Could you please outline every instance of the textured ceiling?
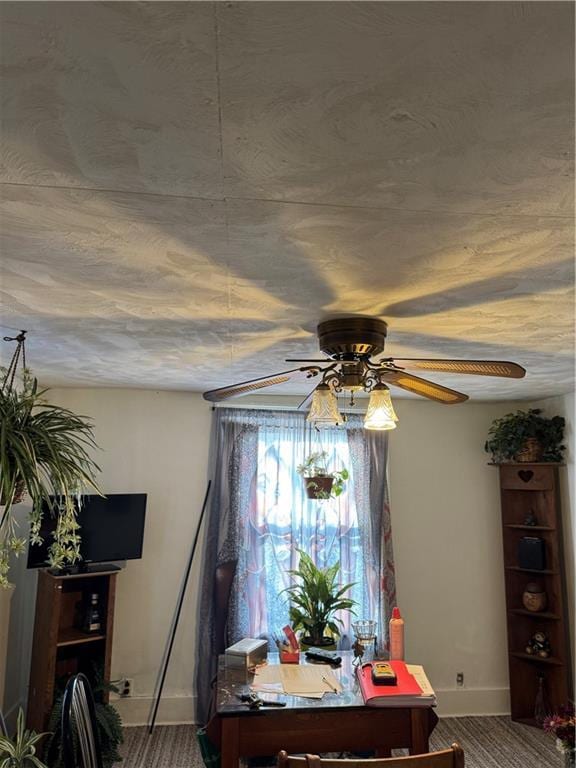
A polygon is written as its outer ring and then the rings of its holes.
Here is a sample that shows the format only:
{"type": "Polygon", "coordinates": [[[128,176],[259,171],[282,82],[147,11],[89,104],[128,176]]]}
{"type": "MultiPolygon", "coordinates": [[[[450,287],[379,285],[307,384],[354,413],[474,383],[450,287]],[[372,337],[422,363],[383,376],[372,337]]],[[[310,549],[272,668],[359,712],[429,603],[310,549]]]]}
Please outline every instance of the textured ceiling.
{"type": "MultiPolygon", "coordinates": [[[[3,327],[29,329],[28,357],[36,373],[48,384],[135,386],[202,390],[287,369],[284,357],[317,356],[316,322],[339,313],[378,316],[389,322],[388,355],[510,359],[527,367],[527,378],[516,381],[435,374],[430,378],[481,399],[541,397],[574,389],[573,71],[573,4],[560,2],[376,2],[106,3],[2,2],[2,267],[3,327]]],[[[292,384],[274,391],[306,392],[305,384],[292,384]]]]}

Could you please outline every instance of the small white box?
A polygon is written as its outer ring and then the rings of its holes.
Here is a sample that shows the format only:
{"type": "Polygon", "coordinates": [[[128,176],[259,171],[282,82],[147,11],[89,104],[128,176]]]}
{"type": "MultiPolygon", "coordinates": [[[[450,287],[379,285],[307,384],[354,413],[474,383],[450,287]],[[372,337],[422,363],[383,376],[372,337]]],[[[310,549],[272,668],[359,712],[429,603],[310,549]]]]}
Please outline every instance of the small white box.
{"type": "Polygon", "coordinates": [[[225,650],[225,663],[226,667],[246,669],[261,663],[267,659],[268,645],[267,640],[245,638],[234,644],[225,650]]]}

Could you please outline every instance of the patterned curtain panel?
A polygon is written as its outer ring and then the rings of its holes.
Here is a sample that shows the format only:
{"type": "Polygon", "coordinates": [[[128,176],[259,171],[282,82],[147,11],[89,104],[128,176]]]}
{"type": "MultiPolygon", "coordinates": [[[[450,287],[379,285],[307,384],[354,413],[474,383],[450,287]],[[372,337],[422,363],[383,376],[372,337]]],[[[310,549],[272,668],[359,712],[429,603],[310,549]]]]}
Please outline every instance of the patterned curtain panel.
{"type": "MultiPolygon", "coordinates": [[[[196,684],[199,723],[208,721],[211,685],[216,669],[216,656],[227,645],[245,637],[268,637],[279,633],[288,620],[289,605],[283,590],[291,584],[290,570],[298,567],[298,549],[308,552],[320,568],[340,562],[340,583],[355,582],[349,594],[357,602],[356,618],[375,618],[379,623],[379,642],[387,647],[387,619],[396,596],[386,476],[387,433],[364,431],[361,416],[351,415],[342,427],[317,431],[306,422],[306,414],[297,412],[221,408],[214,411],[211,456],[212,493],[204,546],[202,586],[198,620],[196,684]],[[328,470],[347,468],[351,474],[344,493],[336,499],[308,500],[302,479],[296,469],[312,451],[326,451],[328,470]]],[[[352,617],[347,612],[340,616],[343,622],[342,643],[350,642],[352,617]]]]}

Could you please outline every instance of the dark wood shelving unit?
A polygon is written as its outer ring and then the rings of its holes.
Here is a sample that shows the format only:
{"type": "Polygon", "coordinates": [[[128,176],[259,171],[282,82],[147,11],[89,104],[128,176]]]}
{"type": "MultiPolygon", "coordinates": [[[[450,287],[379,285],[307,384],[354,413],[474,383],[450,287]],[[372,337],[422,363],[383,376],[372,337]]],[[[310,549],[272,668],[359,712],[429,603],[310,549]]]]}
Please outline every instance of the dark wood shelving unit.
{"type": "Polygon", "coordinates": [[[559,464],[546,463],[499,464],[503,542],[511,708],[512,720],[530,725],[537,725],[535,718],[535,706],[539,685],[539,678],[543,677],[547,697],[551,709],[556,712],[573,698],[573,679],[572,675],[561,513],[559,491],[559,464]],[[546,561],[544,570],[521,568],[518,559],[518,547],[520,539],[525,536],[536,536],[544,541],[546,561]],[[528,582],[538,582],[547,594],[547,607],[539,612],[528,611],[523,605],[522,597],[528,582]],[[528,642],[535,632],[544,632],[551,645],[551,655],[545,659],[525,652],[528,642]],[[538,525],[530,525],[525,522],[529,515],[535,515],[538,525]]]}
{"type": "MultiPolygon", "coordinates": [[[[77,672],[91,673],[93,664],[101,665],[105,680],[110,680],[110,667],[116,582],[117,572],[90,573],[56,576],[42,569],[38,574],[38,583],[27,715],[27,725],[38,732],[45,731],[58,689],[57,682],[64,681],[77,672]],[[102,630],[92,634],[85,633],[78,627],[82,608],[91,593],[97,593],[102,614],[102,630]]],[[[107,702],[107,693],[103,698],[107,702]]]]}

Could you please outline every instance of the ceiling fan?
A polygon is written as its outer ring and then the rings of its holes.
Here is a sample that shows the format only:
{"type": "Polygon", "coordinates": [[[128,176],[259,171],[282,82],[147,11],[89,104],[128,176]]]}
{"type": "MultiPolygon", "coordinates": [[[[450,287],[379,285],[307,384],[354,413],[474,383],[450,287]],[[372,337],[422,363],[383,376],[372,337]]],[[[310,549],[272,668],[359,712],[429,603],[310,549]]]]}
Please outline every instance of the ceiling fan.
{"type": "Polygon", "coordinates": [[[203,397],[208,401],[217,402],[299,378],[313,378],[321,375],[321,382],[299,407],[303,407],[312,395],[320,394],[318,399],[332,397],[335,402],[334,393],[363,390],[371,393],[371,400],[378,392],[389,401],[388,384],[444,404],[456,404],[468,399],[467,395],[412,374],[406,369],[510,378],[521,378],[525,376],[525,369],[517,363],[502,361],[416,358],[377,357],[383,353],[387,334],[387,322],[376,318],[349,317],[327,320],[319,323],[317,330],[320,350],[326,357],[319,359],[287,359],[286,362],[309,363],[300,367],[204,392],[203,397]]]}

